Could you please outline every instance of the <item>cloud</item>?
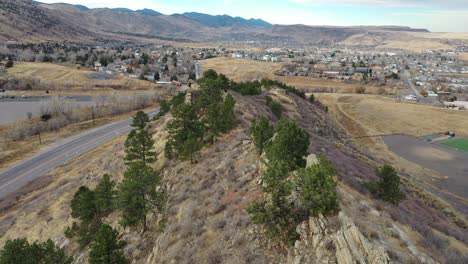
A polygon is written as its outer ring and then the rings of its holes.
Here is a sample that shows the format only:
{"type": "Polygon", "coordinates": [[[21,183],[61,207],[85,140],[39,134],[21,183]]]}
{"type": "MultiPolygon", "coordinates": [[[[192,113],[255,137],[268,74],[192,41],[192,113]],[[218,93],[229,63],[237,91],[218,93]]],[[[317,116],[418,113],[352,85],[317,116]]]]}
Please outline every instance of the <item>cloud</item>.
{"type": "Polygon", "coordinates": [[[431,8],[454,9],[468,9],[468,0],[288,0],[291,2],[303,4],[319,5],[338,6],[354,6],[377,7],[412,7],[431,8]]]}

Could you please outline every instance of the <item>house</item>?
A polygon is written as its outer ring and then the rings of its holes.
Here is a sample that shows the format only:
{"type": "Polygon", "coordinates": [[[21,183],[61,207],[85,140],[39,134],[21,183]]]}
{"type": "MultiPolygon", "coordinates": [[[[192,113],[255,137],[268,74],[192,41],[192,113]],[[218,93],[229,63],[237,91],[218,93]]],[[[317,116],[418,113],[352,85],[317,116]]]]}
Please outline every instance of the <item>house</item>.
{"type": "Polygon", "coordinates": [[[323,74],[324,77],[331,78],[336,78],[340,73],[336,71],[324,71],[323,74]]]}
{"type": "Polygon", "coordinates": [[[144,75],[145,80],[150,81],[154,81],[155,79],[155,73],[149,73],[144,75]]]}
{"type": "Polygon", "coordinates": [[[100,69],[102,66],[102,64],[101,63],[96,61],[95,63],[94,61],[94,68],[95,70],[100,71],[100,69]]]}
{"type": "Polygon", "coordinates": [[[356,67],[355,72],[360,73],[368,73],[366,74],[372,73],[372,70],[368,67],[356,67]]]}

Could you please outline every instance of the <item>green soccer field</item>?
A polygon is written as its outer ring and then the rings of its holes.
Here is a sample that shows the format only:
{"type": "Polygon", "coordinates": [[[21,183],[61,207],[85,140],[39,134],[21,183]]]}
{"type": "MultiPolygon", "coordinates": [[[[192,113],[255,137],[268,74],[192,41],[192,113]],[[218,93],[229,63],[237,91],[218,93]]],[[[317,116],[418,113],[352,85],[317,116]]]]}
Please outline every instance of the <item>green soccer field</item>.
{"type": "Polygon", "coordinates": [[[460,150],[467,152],[468,152],[468,139],[464,139],[460,138],[461,139],[456,139],[452,140],[442,143],[444,145],[460,150]]]}

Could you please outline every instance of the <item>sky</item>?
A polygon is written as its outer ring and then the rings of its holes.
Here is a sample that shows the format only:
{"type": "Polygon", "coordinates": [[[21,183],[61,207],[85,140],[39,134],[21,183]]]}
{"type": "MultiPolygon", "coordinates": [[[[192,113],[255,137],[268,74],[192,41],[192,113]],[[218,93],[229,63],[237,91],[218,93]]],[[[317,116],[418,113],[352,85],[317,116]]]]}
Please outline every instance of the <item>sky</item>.
{"type": "Polygon", "coordinates": [[[90,8],[105,7],[113,8],[122,7],[134,10],[148,8],[166,14],[189,12],[198,12],[215,15],[227,14],[233,16],[240,16],[246,18],[259,18],[274,24],[294,24],[317,25],[349,26],[364,25],[392,25],[409,26],[415,28],[425,28],[435,32],[468,32],[468,0],[168,0],[164,1],[158,0],[63,0],[39,0],[40,2],[49,3],[63,2],[84,5],[90,8]]]}

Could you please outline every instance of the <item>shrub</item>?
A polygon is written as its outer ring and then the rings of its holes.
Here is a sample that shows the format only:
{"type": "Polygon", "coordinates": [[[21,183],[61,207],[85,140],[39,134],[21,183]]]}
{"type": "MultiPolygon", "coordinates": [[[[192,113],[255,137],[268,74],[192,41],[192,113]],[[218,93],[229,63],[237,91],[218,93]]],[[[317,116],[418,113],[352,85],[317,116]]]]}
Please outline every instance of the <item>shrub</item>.
{"type": "Polygon", "coordinates": [[[279,102],[273,101],[270,104],[270,108],[273,114],[278,118],[280,118],[282,113],[283,108],[281,104],[279,102]]]}
{"type": "Polygon", "coordinates": [[[404,194],[401,192],[399,187],[400,183],[400,178],[397,173],[392,166],[388,165],[384,165],[384,166],[376,170],[376,174],[380,177],[380,181],[375,182],[371,182],[365,183],[365,187],[376,197],[378,198],[396,205],[398,205],[401,200],[404,199],[404,194]]]}
{"type": "Polygon", "coordinates": [[[359,94],[364,94],[366,92],[366,88],[364,87],[357,87],[356,89],[355,87],[355,92],[359,94]]]}
{"type": "Polygon", "coordinates": [[[315,100],[315,98],[314,94],[311,94],[309,98],[309,100],[312,104],[315,100]]]}
{"type": "Polygon", "coordinates": [[[6,64],[5,63],[5,67],[6,69],[11,68],[14,66],[14,62],[12,60],[8,60],[6,64]]]}

